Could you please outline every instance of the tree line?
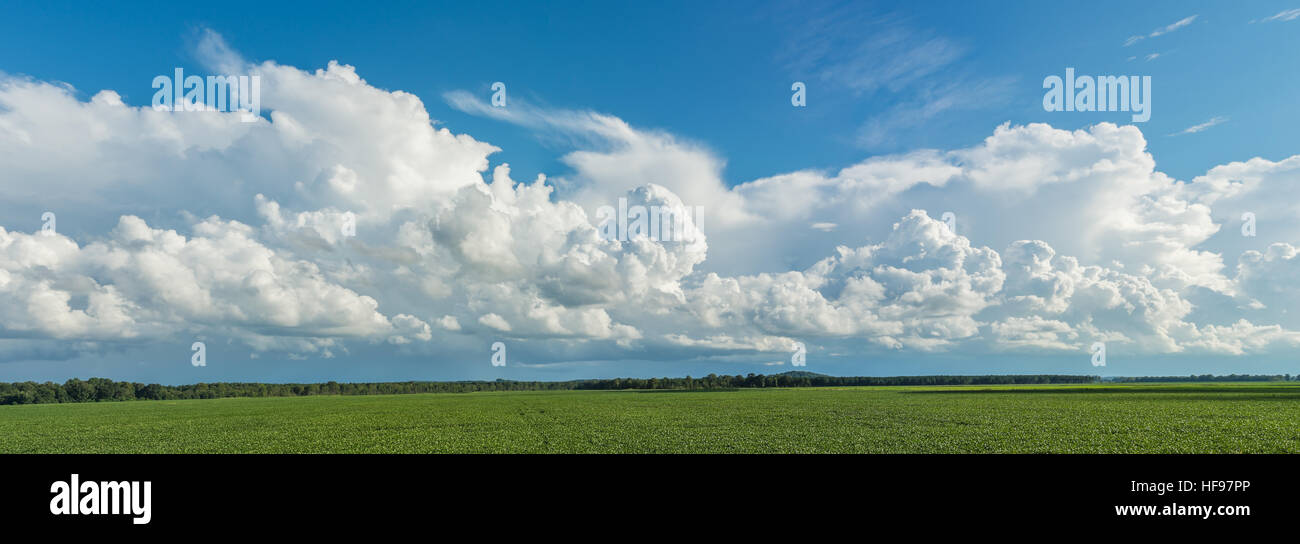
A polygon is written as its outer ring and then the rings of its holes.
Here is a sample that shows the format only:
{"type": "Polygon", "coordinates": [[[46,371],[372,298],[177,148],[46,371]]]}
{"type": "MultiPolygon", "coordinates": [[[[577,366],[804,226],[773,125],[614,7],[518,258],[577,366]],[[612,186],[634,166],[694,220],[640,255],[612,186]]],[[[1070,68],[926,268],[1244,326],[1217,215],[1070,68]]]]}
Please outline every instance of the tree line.
{"type": "Polygon", "coordinates": [[[0,383],[0,405],[155,400],[206,399],[240,397],[281,397],[327,395],[372,395],[430,393],[462,393],[488,391],[599,390],[650,389],[717,390],[746,388],[927,385],[1056,384],[1096,383],[1100,379],[1095,376],[1059,375],[922,376],[878,377],[839,377],[799,372],[771,375],[710,375],[699,378],[626,378],[561,381],[515,381],[511,380],[443,382],[421,381],[371,383],[334,382],[296,384],[227,382],[177,385],[144,384],[136,382],[114,381],[106,378],[70,379],[62,384],[51,382],[0,383]]]}
{"type": "Polygon", "coordinates": [[[1202,375],[1176,376],[1121,377],[1114,378],[1109,381],[1130,383],[1151,382],[1260,382],[1293,381],[1300,380],[1300,375],[1285,374],[1281,375],[1263,375],[1235,374],[1220,376],[1206,374],[1202,375]]]}

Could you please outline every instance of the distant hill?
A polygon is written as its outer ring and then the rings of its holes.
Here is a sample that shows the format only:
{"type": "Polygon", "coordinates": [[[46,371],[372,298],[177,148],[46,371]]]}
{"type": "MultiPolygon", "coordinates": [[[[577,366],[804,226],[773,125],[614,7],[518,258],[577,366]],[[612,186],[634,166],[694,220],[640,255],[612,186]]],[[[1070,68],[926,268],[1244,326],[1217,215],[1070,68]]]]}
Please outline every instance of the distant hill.
{"type": "Polygon", "coordinates": [[[776,374],[774,376],[783,376],[797,378],[807,378],[832,377],[829,375],[806,371],[789,371],[776,374]]]}

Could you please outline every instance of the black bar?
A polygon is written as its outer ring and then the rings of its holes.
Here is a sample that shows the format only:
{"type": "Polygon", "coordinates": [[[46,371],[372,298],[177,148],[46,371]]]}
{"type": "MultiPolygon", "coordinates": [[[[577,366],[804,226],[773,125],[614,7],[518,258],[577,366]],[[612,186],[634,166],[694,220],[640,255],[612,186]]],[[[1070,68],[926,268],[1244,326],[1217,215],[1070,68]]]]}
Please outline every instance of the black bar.
{"type": "Polygon", "coordinates": [[[747,455],[737,456],[461,455],[0,455],[10,469],[10,484],[0,503],[9,526],[51,529],[97,529],[109,526],[130,532],[162,533],[216,522],[231,527],[267,527],[286,531],[417,527],[427,524],[557,524],[635,527],[652,520],[688,518],[803,523],[811,519],[897,524],[942,531],[951,523],[1055,527],[1128,527],[1203,529],[1290,522],[1295,517],[1296,457],[1281,455],[747,455]],[[152,493],[149,524],[134,525],[132,515],[55,515],[50,512],[53,482],[68,481],[76,473],[80,481],[150,481],[152,493]],[[1180,515],[1116,516],[1116,505],[1249,507],[1249,514],[1200,516],[1180,515]],[[1176,484],[1191,481],[1198,490],[1134,491],[1135,482],[1176,484]]]}

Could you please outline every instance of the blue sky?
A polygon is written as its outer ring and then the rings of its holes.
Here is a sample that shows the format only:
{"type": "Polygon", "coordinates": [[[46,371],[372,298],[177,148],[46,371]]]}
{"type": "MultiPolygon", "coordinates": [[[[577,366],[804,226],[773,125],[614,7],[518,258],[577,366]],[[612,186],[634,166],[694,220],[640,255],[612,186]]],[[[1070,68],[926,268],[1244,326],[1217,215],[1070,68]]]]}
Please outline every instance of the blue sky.
{"type": "MultiPolygon", "coordinates": [[[[421,195],[415,190],[348,200],[294,192],[292,182],[328,178],[339,164],[365,185],[408,173],[367,164],[384,150],[353,158],[277,150],[232,127],[204,133],[224,143],[206,148],[202,136],[185,136],[181,159],[130,173],[125,165],[86,170],[118,176],[14,198],[0,209],[0,224],[13,233],[40,230],[29,209],[61,209],[59,232],[82,250],[105,239],[125,214],[197,241],[203,219],[214,215],[255,229],[252,241],[293,261],[316,264],[326,284],[378,301],[382,332],[352,323],[313,329],[300,320],[249,327],[217,320],[190,323],[145,294],[122,305],[186,323],[177,330],[140,332],[146,318],[132,315],[131,336],[22,326],[35,318],[14,312],[4,337],[18,343],[0,365],[0,380],[51,379],[93,375],[154,381],[534,378],[790,371],[787,353],[770,345],[795,339],[810,344],[808,370],[840,374],[1044,372],[1122,374],[1285,372],[1296,328],[1285,314],[1292,292],[1249,283],[1292,267],[1287,247],[1268,253],[1271,243],[1300,244],[1289,185],[1296,177],[1286,160],[1299,152],[1300,22],[1296,2],[1180,2],[1078,4],[938,2],[822,3],[413,3],[363,11],[347,4],[274,5],[228,2],[212,7],[165,3],[129,9],[92,3],[9,6],[0,22],[0,72],[10,81],[61,86],[80,104],[109,89],[129,108],[149,108],[153,78],[177,67],[202,75],[230,57],[255,74],[269,63],[309,74],[333,61],[352,67],[368,88],[414,94],[439,128],[500,148],[493,153],[453,143],[445,154],[389,161],[429,165],[453,156],[485,166],[431,174],[423,181],[449,190],[402,211],[359,209],[365,247],[311,253],[275,231],[255,193],[292,213],[332,213],[421,195]],[[547,176],[553,202],[572,201],[588,212],[645,182],[665,185],[682,203],[707,205],[708,256],[668,275],[685,297],[653,319],[625,315],[648,303],[614,296],[577,303],[551,293],[553,276],[506,273],[510,293],[488,296],[461,267],[447,274],[448,291],[427,301],[397,287],[395,276],[361,282],[350,266],[432,278],[444,254],[410,267],[374,257],[408,220],[423,224],[434,208],[467,214],[452,189],[487,182],[504,162],[514,183],[547,176]],[[948,209],[956,211],[960,250],[983,260],[985,246],[1010,267],[1009,243],[1040,239],[1056,254],[1145,286],[1114,289],[1178,301],[1143,314],[1144,324],[1099,325],[1109,320],[1072,299],[1029,315],[1012,308],[1061,269],[1030,278],[1025,295],[998,288],[980,295],[979,271],[950,299],[917,304],[878,269],[892,304],[860,311],[833,286],[811,287],[833,309],[749,307],[735,323],[709,319],[707,274],[740,279],[740,290],[778,297],[795,287],[772,286],[762,273],[805,272],[843,247],[927,245],[904,236],[909,225],[921,232],[948,209]],[[1067,66],[1081,74],[1151,76],[1151,121],[1133,124],[1127,112],[1047,112],[1042,106],[1044,76],[1063,75],[1067,66]],[[485,352],[495,330],[465,323],[490,312],[508,321],[531,299],[558,321],[499,330],[522,365],[490,367],[485,352]],[[1073,199],[1123,186],[1126,176],[1140,176],[1141,193],[1098,197],[1092,206],[1135,205],[1131,215],[1083,214],[1097,229],[1056,221],[1073,199]],[[176,185],[196,172],[239,183],[188,198],[176,185]],[[399,313],[433,329],[431,340],[394,344],[399,313]],[[188,365],[190,337],[198,333],[221,347],[205,368],[188,365]],[[1084,348],[1095,339],[1112,338],[1108,367],[1093,367],[1084,348]],[[1263,235],[1234,237],[1241,212],[1257,210],[1263,235]],[[1009,194],[990,193],[988,172],[1007,179],[1034,178],[1009,194]],[[507,83],[510,106],[499,113],[486,107],[495,81],[507,83]],[[788,212],[763,208],[806,192],[821,200],[788,212]],[[1115,179],[1070,178],[1070,172],[1116,164],[1115,179]],[[1240,256],[1254,250],[1267,265],[1254,275],[1238,272],[1240,256]],[[614,323],[598,332],[577,333],[592,317],[598,309],[614,323]],[[942,183],[933,178],[935,163],[971,170],[942,183]],[[789,105],[793,81],[807,84],[807,108],[789,105]],[[1136,127],[1142,139],[1098,129],[1099,122],[1136,127]],[[1098,185],[1093,193],[1073,193],[1055,178],[1098,185]],[[778,180],[760,187],[754,181],[802,172],[818,181],[778,180]],[[464,327],[440,332],[434,321],[455,316],[464,327]],[[1207,333],[1242,320],[1257,329],[1207,333]],[[981,202],[1009,204],[1005,210],[961,209],[981,202]],[[672,328],[673,316],[688,314],[701,323],[672,328]],[[1223,186],[1249,177],[1250,195],[1223,186]],[[841,171],[867,163],[868,179],[841,171]],[[1059,144],[1077,130],[1090,140],[1059,144]],[[629,162],[643,165],[640,172],[615,171],[629,162]],[[904,219],[916,208],[929,210],[925,218],[904,219]],[[1050,134],[1024,128],[1037,123],[1050,125],[1050,134]],[[305,349],[284,338],[313,338],[305,349]]],[[[14,138],[0,141],[12,157],[43,156],[22,145],[84,150],[83,159],[138,164],[122,127],[88,113],[63,119],[72,135],[18,138],[55,124],[46,103],[16,92],[0,103],[14,138]],[[76,146],[99,126],[112,135],[76,146]]],[[[265,123],[283,137],[286,126],[267,112],[282,111],[339,148],[361,120],[315,119],[273,86],[293,78],[266,74],[265,123]]],[[[69,295],[72,313],[115,281],[110,270],[79,271],[89,290],[15,266],[10,272],[69,295]]],[[[68,181],[78,170],[13,158],[1,182],[14,188],[32,176],[68,181]]],[[[898,263],[868,263],[902,270],[916,260],[898,249],[898,263]]],[[[970,272],[976,266],[961,260],[938,269],[970,272]]],[[[240,320],[260,306],[233,308],[240,320]]],[[[376,135],[393,128],[375,121],[376,135]]]]}
{"type": "Polygon", "coordinates": [[[507,80],[513,92],[553,106],[613,112],[634,125],[663,128],[706,143],[728,159],[727,182],[738,183],[779,171],[849,165],[874,152],[969,145],[998,123],[1050,122],[1061,128],[1076,128],[1104,120],[1122,122],[1124,115],[1045,113],[1039,106],[1041,79],[1073,65],[1080,73],[1150,75],[1157,81],[1158,111],[1143,129],[1162,136],[1149,141],[1166,172],[1183,178],[1249,154],[1278,159],[1292,153],[1297,135],[1289,129],[1300,114],[1291,90],[1300,85],[1300,59],[1286,53],[1300,47],[1294,25],[1249,23],[1297,7],[1289,2],[1102,2],[1084,4],[916,2],[772,4],[671,2],[661,5],[599,2],[565,2],[560,4],[415,2],[367,12],[345,3],[282,4],[229,2],[214,6],[155,3],[144,9],[123,10],[92,3],[9,6],[1,28],[0,70],[68,83],[85,92],[116,88],[130,104],[144,104],[153,93],[137,83],[174,66],[197,66],[191,47],[202,27],[216,30],[249,58],[311,68],[335,60],[361,67],[367,80],[380,88],[406,90],[425,98],[435,118],[505,148],[501,157],[526,172],[555,171],[554,154],[517,130],[453,111],[430,99],[452,89],[487,90],[491,82],[507,80]],[[894,28],[951,43],[958,57],[931,80],[1012,78],[1006,93],[986,97],[991,105],[944,115],[878,146],[863,146],[856,135],[864,121],[911,101],[924,85],[874,92],[857,91],[816,77],[817,66],[805,68],[786,62],[820,18],[844,16],[835,39],[842,57],[858,56],[847,49],[894,28]],[[772,102],[784,103],[792,80],[807,80],[811,96],[808,110],[773,109],[772,102]],[[1186,28],[1124,47],[1126,40],[1192,15],[1198,18],[1186,28]],[[1162,137],[1218,117],[1232,121],[1191,139],[1162,137]]]}

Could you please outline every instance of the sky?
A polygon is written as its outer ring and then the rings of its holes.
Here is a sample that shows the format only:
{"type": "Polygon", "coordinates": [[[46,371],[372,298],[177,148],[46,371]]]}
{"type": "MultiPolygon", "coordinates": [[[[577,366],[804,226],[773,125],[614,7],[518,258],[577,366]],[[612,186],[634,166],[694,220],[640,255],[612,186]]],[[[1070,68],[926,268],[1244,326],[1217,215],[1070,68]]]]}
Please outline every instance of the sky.
{"type": "Polygon", "coordinates": [[[145,4],[127,9],[86,2],[6,6],[0,25],[0,375],[6,381],[104,377],[148,382],[540,379],[766,373],[801,370],[840,375],[1035,373],[1126,375],[1297,373],[1300,223],[1294,188],[1299,176],[1300,2],[1178,2],[1055,4],[1036,2],[664,3],[390,3],[366,11],[344,4],[145,4]],[[1142,122],[1134,111],[1049,111],[1050,78],[1077,77],[1124,76],[1151,93],[1142,122]],[[158,109],[156,81],[183,74],[258,77],[256,108],[158,109]],[[687,211],[677,239],[644,229],[606,229],[628,218],[623,206],[687,211]]]}

